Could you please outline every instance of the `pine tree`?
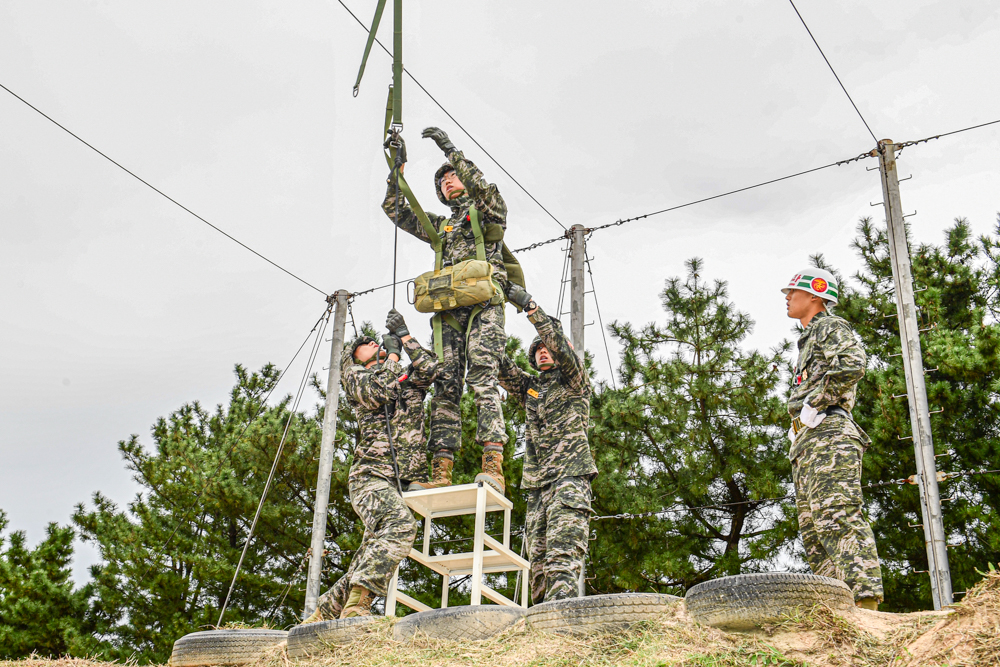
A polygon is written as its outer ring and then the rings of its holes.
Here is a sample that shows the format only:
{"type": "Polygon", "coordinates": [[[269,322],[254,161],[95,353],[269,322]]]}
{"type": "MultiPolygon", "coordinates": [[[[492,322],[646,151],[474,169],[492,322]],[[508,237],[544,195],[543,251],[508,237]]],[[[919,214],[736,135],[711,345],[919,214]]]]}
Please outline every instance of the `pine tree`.
{"type": "Polygon", "coordinates": [[[0,509],[0,548],[7,544],[0,554],[0,658],[12,659],[25,657],[35,653],[41,656],[59,657],[64,655],[85,656],[97,645],[90,636],[87,615],[92,586],[87,585],[75,590],[71,578],[74,530],[51,522],[46,529],[46,538],[33,549],[28,549],[23,531],[12,532],[6,539],[2,535],[8,524],[6,514],[0,509]]]}
{"type": "MultiPolygon", "coordinates": [[[[1000,550],[1000,474],[969,475],[965,472],[999,467],[1000,455],[1000,329],[997,323],[1000,233],[975,239],[966,220],[959,219],[946,231],[944,245],[922,244],[910,251],[920,320],[928,400],[932,411],[931,424],[939,472],[961,475],[940,483],[942,505],[954,591],[964,591],[980,578],[975,569],[997,561],[1000,550]]],[[[916,473],[907,400],[906,391],[886,231],[867,218],[860,221],[855,245],[864,265],[855,277],[862,288],[847,292],[838,312],[853,324],[869,355],[869,371],[859,385],[855,417],[874,442],[864,458],[864,483],[881,485],[865,491],[876,535],[886,590],[885,610],[906,611],[931,608],[931,597],[926,554],[917,486],[891,483],[916,473]]]]}
{"type": "MultiPolygon", "coordinates": [[[[187,404],[153,425],[153,450],[149,452],[135,436],[119,443],[119,449],[135,480],[145,489],[123,510],[99,492],[93,496],[93,507],[78,506],[73,518],[83,537],[101,551],[102,562],[91,569],[97,598],[93,607],[108,657],[165,662],[174,640],[187,633],[216,624],[287,420],[292,419],[274,480],[226,612],[225,622],[284,626],[298,621],[303,603],[304,560],[310,541],[318,451],[321,434],[322,407],[313,416],[290,412],[290,396],[269,407],[261,402],[280,374],[270,364],[255,374],[236,366],[236,382],[227,405],[209,413],[196,402],[187,404]],[[286,589],[289,593],[284,605],[275,609],[286,589]]],[[[328,524],[328,571],[333,578],[348,565],[356,519],[347,499],[346,480],[357,425],[347,408],[340,413],[328,524]]]]}
{"type": "Polygon", "coordinates": [[[600,520],[591,524],[597,539],[591,543],[591,588],[599,593],[639,590],[682,593],[687,587],[707,579],[761,569],[773,564],[795,534],[790,488],[782,376],[789,345],[786,341],[766,354],[740,347],[753,328],[753,320],[730,304],[725,282],[705,282],[701,259],[687,261],[688,277],[668,279],[660,298],[668,319],[664,324],[650,323],[638,330],[628,323],[613,323],[609,328],[623,346],[620,389],[603,388],[594,398],[592,444],[600,474],[595,483],[595,511],[601,515],[663,511],[647,517],[600,520]]]}

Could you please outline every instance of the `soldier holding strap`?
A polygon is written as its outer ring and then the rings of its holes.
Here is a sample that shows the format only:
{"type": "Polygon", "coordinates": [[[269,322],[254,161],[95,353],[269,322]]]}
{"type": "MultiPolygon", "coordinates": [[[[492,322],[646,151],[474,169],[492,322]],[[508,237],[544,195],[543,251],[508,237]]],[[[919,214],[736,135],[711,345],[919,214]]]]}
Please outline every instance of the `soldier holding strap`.
{"type": "Polygon", "coordinates": [[[839,286],[835,276],[821,269],[809,268],[796,275],[782,291],[786,296],[788,318],[800,320],[804,329],[798,341],[799,354],[787,407],[792,420],[789,457],[791,461],[800,529],[807,561],[813,574],[840,579],[852,589],[857,606],[875,610],[883,598],[881,571],[873,532],[863,514],[861,479],[862,455],[871,441],[850,415],[856,400],[856,385],[865,373],[867,358],[848,322],[830,312],[838,302],[839,286]]]}
{"type": "Polygon", "coordinates": [[[530,363],[540,373],[536,376],[524,371],[505,355],[500,364],[499,383],[526,411],[524,465],[521,487],[528,492],[526,535],[533,603],[575,597],[587,550],[592,496],[591,482],[598,472],[589,447],[588,432],[592,387],[583,361],[575,352],[558,319],[549,317],[523,288],[512,284],[507,295],[509,300],[524,310],[538,334],[527,350],[530,363]]]}
{"type": "MultiPolygon", "coordinates": [[[[428,212],[425,219],[439,235],[439,257],[445,267],[451,267],[471,258],[479,257],[491,266],[495,292],[482,303],[448,309],[442,327],[442,314],[435,314],[435,347],[439,347],[448,374],[437,380],[431,403],[431,432],[428,446],[432,454],[432,482],[421,487],[431,488],[451,485],[454,457],[461,445],[460,399],[466,381],[474,394],[478,415],[476,440],[483,448],[482,471],[475,479],[491,484],[503,493],[505,485],[502,469],[503,450],[507,437],[497,380],[498,368],[505,346],[503,294],[509,282],[501,238],[506,227],[507,207],[496,186],[487,182],[478,168],[457,149],[443,130],[429,126],[421,135],[433,140],[449,160],[434,174],[434,184],[439,200],[451,209],[450,218],[428,212]],[[484,239],[483,229],[491,230],[484,239]]],[[[433,246],[432,237],[390,176],[388,190],[382,207],[387,216],[402,230],[433,246]]]]}
{"type": "Polygon", "coordinates": [[[383,337],[384,350],[369,336],[360,336],[345,348],[342,358],[342,383],[346,397],[358,419],[359,437],[348,479],[351,503],[364,525],[364,537],[345,575],[328,591],[319,598],[317,609],[304,623],[368,615],[374,598],[386,595],[389,582],[398,564],[409,552],[417,532],[416,520],[400,495],[401,487],[427,480],[426,449],[424,434],[424,399],[431,384],[440,377],[442,370],[437,358],[409,335],[403,317],[394,309],[389,312],[387,323],[390,332],[383,337]],[[406,351],[412,364],[406,371],[398,361],[401,348],[406,351]]]}

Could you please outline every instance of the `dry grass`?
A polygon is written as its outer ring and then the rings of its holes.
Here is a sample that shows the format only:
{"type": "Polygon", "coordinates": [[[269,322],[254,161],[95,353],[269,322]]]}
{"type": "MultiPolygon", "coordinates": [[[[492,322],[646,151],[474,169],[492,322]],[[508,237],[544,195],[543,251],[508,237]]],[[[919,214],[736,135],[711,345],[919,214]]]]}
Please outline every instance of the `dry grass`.
{"type": "MultiPolygon", "coordinates": [[[[992,571],[950,612],[926,612],[896,615],[859,610],[840,615],[824,607],[756,633],[728,633],[691,623],[680,604],[671,615],[610,635],[577,638],[545,634],[528,628],[523,621],[491,639],[480,642],[457,643],[420,636],[403,644],[392,640],[393,619],[383,619],[367,627],[371,629],[349,645],[328,647],[321,655],[304,660],[290,660],[279,646],[248,667],[458,667],[487,665],[501,667],[583,667],[616,665],[626,667],[745,667],[764,665],[783,667],[895,666],[908,667],[919,665],[981,667],[1000,665],[1000,573],[992,571]]],[[[0,663],[0,667],[108,667],[108,663],[74,659],[50,660],[32,659],[0,663]]]]}

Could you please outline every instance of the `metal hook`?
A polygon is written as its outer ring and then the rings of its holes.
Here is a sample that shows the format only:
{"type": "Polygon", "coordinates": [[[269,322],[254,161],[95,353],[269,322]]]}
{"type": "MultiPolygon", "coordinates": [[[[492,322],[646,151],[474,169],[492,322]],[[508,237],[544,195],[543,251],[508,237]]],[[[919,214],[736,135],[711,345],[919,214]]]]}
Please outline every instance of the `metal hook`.
{"type": "Polygon", "coordinates": [[[917,214],[917,213],[916,209],[913,213],[901,216],[904,218],[904,219],[910,217],[911,217],[917,214]]]}
{"type": "Polygon", "coordinates": [[[359,85],[355,85],[353,88],[353,97],[357,97],[359,93],[359,85]]]}
{"type": "Polygon", "coordinates": [[[901,182],[912,179],[912,174],[907,177],[902,179],[898,179],[898,182],[901,182]]]}

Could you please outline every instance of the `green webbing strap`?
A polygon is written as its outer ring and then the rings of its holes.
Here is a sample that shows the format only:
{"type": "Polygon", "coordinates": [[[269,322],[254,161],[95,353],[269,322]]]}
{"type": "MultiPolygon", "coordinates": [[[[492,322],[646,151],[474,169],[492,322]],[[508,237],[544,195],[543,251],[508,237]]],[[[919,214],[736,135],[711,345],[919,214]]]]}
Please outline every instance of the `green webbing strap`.
{"type": "MultiPolygon", "coordinates": [[[[435,271],[440,271],[443,264],[441,236],[431,223],[427,215],[417,200],[404,178],[402,173],[395,174],[395,161],[397,148],[390,145],[389,152],[385,154],[388,166],[398,180],[400,190],[409,204],[429,239],[431,246],[435,253],[435,271]]],[[[395,105],[394,87],[390,86],[387,101],[384,129],[385,138],[389,137],[393,119],[395,105]]]]}
{"type": "Polygon", "coordinates": [[[402,0],[394,0],[394,38],[393,61],[393,88],[394,92],[393,105],[393,124],[402,128],[402,75],[403,71],[402,56],[403,45],[402,40],[402,0]]]}
{"type": "Polygon", "coordinates": [[[356,82],[353,89],[354,96],[358,95],[360,85],[365,69],[367,60],[372,46],[376,37],[380,21],[384,8],[386,0],[378,0],[377,6],[360,67],[356,82]]]}
{"type": "Polygon", "coordinates": [[[486,257],[483,234],[479,219],[479,213],[476,207],[472,206],[470,209],[470,221],[474,233],[477,259],[481,261],[486,261],[486,257]]]}
{"type": "MultiPolygon", "coordinates": [[[[443,339],[442,322],[445,322],[457,332],[462,333],[461,326],[455,317],[449,312],[436,313],[432,318],[432,323],[434,347],[435,353],[439,360],[443,362],[443,339]]],[[[473,310],[473,317],[479,312],[473,310]]],[[[470,329],[472,319],[470,317],[470,329]]],[[[469,335],[467,330],[466,335],[469,335]]]]}

